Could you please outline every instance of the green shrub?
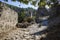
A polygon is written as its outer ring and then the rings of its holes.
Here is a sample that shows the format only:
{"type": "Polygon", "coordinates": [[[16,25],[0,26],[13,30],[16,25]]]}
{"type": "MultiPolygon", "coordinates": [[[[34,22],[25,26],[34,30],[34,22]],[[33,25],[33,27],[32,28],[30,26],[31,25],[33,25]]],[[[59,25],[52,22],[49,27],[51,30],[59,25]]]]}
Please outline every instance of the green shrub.
{"type": "Polygon", "coordinates": [[[18,21],[19,23],[23,22],[25,17],[26,17],[24,12],[20,13],[18,13],[18,21]]]}
{"type": "Polygon", "coordinates": [[[25,19],[24,20],[24,21],[29,23],[33,21],[33,18],[29,17],[25,19]]]}

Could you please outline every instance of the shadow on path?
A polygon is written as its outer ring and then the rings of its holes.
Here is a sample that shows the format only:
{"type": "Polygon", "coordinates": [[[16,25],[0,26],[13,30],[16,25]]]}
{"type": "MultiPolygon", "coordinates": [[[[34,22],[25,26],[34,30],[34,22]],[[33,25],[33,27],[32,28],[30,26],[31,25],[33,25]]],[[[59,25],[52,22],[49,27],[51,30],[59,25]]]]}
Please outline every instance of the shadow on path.
{"type": "Polygon", "coordinates": [[[37,33],[31,34],[32,35],[40,35],[44,34],[48,32],[47,30],[42,30],[44,31],[35,32],[37,33]]]}

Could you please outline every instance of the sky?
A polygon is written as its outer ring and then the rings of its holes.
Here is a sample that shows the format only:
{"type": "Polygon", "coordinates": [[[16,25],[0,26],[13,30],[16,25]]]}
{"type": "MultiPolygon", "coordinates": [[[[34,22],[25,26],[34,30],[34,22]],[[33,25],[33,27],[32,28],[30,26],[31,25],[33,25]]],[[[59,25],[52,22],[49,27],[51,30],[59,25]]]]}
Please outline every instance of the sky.
{"type": "Polygon", "coordinates": [[[17,1],[15,2],[10,1],[12,0],[8,0],[8,2],[3,1],[5,0],[0,0],[1,1],[6,3],[12,5],[22,8],[26,8],[30,7],[34,9],[38,9],[38,8],[37,4],[36,6],[34,6],[29,3],[28,4],[28,5],[21,3],[17,1]],[[19,7],[19,5],[20,5],[20,6],[19,7]]]}

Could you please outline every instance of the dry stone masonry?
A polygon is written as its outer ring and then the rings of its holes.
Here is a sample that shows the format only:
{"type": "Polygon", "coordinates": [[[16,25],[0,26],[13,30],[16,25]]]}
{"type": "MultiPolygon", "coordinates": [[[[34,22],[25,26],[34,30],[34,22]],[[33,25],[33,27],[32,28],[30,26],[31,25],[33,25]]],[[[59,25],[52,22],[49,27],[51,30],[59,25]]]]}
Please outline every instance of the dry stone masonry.
{"type": "Polygon", "coordinates": [[[18,21],[18,19],[17,21],[18,17],[17,12],[16,12],[7,6],[7,5],[3,3],[1,4],[2,10],[0,13],[1,13],[0,22],[0,33],[3,32],[8,31],[13,28],[14,28],[18,21]]]}

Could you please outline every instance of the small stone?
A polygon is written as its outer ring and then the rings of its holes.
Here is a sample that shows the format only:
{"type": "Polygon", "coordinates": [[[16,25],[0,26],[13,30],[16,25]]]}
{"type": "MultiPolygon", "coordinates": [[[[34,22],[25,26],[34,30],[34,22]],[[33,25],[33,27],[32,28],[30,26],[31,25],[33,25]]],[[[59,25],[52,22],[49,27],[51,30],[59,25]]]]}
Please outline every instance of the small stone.
{"type": "Polygon", "coordinates": [[[35,36],[36,38],[36,40],[40,39],[40,37],[39,36],[35,36]]]}
{"type": "Polygon", "coordinates": [[[42,37],[46,37],[46,34],[43,34],[42,37]]]}
{"type": "Polygon", "coordinates": [[[24,39],[22,40],[26,40],[28,39],[24,39]]]}
{"type": "Polygon", "coordinates": [[[25,34],[29,34],[29,32],[25,32],[25,34]]]}
{"type": "Polygon", "coordinates": [[[28,39],[31,40],[35,40],[33,39],[28,39]]]}
{"type": "Polygon", "coordinates": [[[25,37],[28,35],[23,35],[25,37]]]}
{"type": "Polygon", "coordinates": [[[31,37],[28,36],[24,38],[28,39],[31,37]]]}

